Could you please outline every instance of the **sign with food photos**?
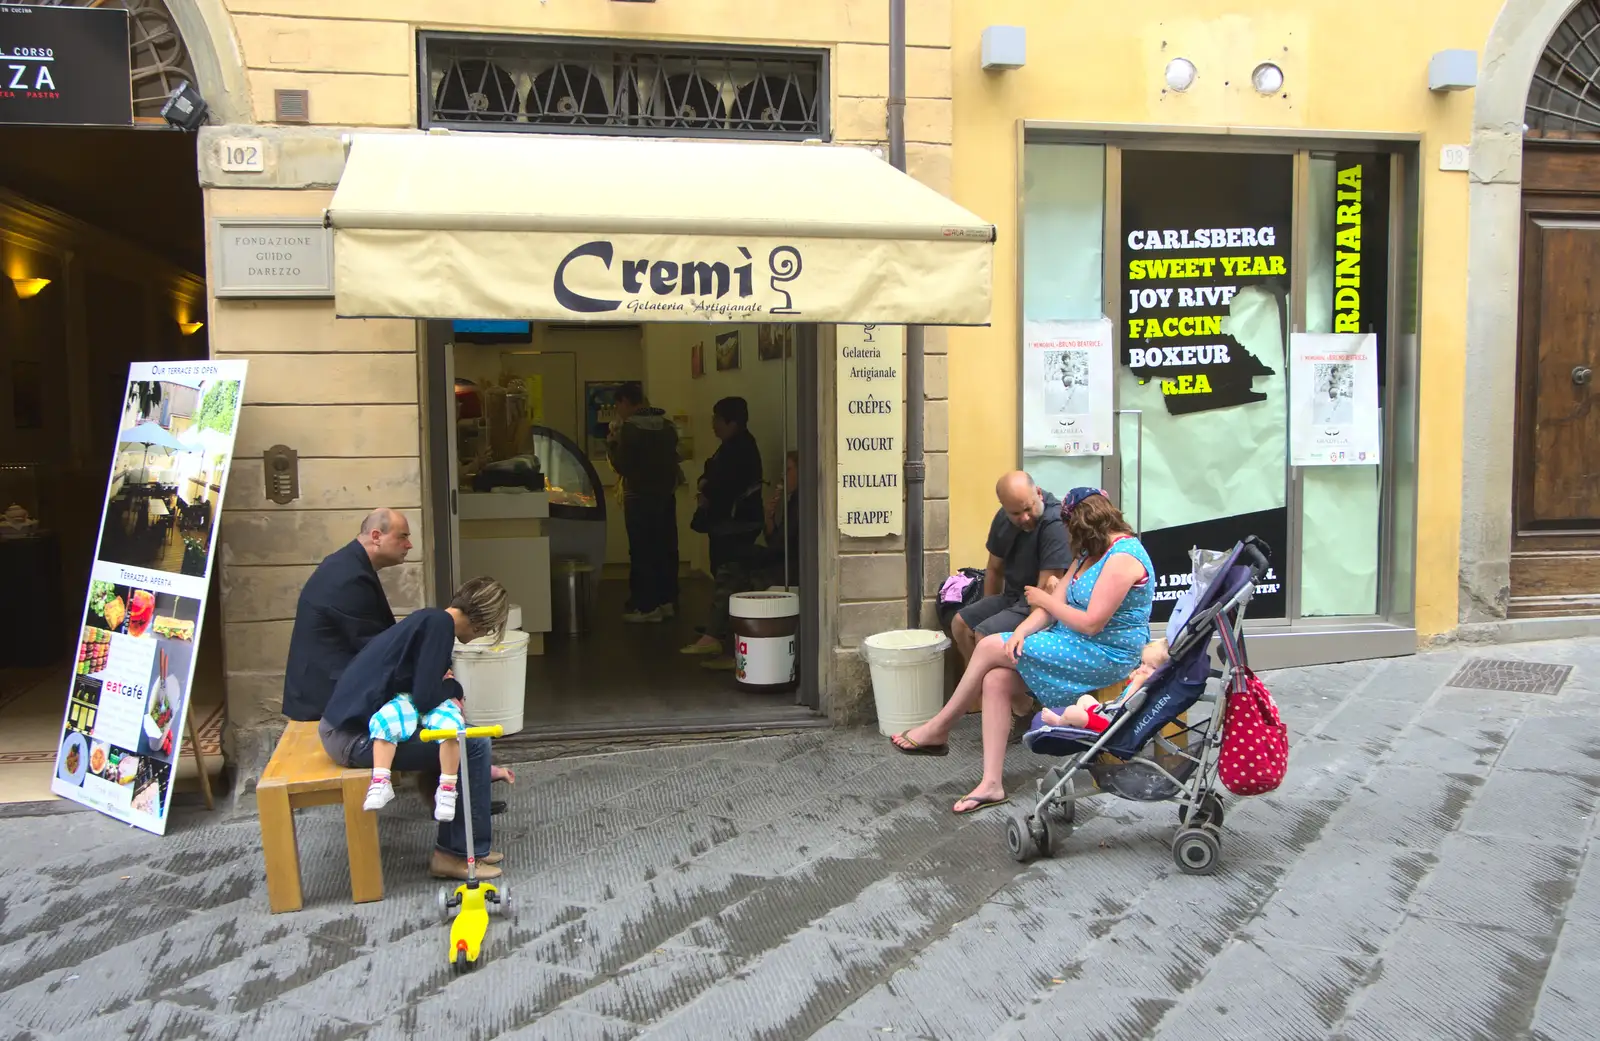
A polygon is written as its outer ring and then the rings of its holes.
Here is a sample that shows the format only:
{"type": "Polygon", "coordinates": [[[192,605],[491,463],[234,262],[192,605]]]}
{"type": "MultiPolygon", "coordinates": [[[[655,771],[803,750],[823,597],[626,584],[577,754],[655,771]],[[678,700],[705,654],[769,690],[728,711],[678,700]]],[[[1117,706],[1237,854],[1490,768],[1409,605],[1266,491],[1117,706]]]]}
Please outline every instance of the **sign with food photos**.
{"type": "Polygon", "coordinates": [[[51,791],[156,834],[164,834],[192,696],[197,652],[215,553],[216,532],[234,444],[247,363],[240,361],[138,363],[130,366],[110,472],[51,791]]]}

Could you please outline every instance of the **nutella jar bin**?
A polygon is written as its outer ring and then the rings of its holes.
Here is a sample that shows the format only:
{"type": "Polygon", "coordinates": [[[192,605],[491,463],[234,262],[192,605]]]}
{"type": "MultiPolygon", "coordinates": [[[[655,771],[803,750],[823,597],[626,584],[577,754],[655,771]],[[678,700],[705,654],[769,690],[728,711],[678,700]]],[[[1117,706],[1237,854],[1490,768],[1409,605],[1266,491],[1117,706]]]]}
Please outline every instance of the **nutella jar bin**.
{"type": "Polygon", "coordinates": [[[729,612],[732,623],[736,685],[741,689],[757,693],[779,693],[795,690],[798,679],[797,643],[800,619],[799,595],[785,591],[761,591],[734,594],[729,600],[729,612]]]}

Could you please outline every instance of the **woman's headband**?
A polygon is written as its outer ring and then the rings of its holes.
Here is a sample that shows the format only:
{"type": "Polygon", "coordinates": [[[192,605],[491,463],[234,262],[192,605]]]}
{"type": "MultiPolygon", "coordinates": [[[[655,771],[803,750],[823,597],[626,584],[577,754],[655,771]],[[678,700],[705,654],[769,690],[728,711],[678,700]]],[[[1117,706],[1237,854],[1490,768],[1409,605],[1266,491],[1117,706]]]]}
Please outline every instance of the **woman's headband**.
{"type": "Polygon", "coordinates": [[[1092,487],[1078,487],[1070,490],[1062,502],[1062,515],[1066,517],[1075,507],[1091,497],[1100,496],[1109,497],[1103,489],[1092,487]]]}

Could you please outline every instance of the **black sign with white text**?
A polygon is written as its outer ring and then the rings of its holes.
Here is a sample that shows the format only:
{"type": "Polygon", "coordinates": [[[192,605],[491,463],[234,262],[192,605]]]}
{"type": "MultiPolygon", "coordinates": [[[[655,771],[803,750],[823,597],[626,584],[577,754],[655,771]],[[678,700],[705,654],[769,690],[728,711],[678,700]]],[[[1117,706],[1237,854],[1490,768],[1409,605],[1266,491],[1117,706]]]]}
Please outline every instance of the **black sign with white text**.
{"type": "Polygon", "coordinates": [[[112,8],[0,5],[0,124],[123,125],[132,124],[128,11],[112,8]]]}

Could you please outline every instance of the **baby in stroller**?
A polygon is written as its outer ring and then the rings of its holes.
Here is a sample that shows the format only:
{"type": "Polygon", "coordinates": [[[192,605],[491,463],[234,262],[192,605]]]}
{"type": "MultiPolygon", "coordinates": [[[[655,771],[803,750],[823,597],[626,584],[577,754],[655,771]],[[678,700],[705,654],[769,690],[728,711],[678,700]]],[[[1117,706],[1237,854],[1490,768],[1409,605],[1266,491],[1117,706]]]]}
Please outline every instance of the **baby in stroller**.
{"type": "MultiPolygon", "coordinates": [[[[1046,708],[1039,715],[1044,725],[1053,727],[1062,726],[1083,728],[1098,733],[1105,731],[1110,725],[1110,719],[1103,714],[1103,706],[1093,694],[1086,694],[1079,698],[1076,704],[1062,708],[1059,712],[1046,708]]],[[[1124,692],[1117,700],[1121,702],[1141,688],[1155,672],[1169,661],[1168,641],[1164,639],[1158,639],[1146,644],[1141,654],[1141,663],[1130,676],[1124,692]]]]}

